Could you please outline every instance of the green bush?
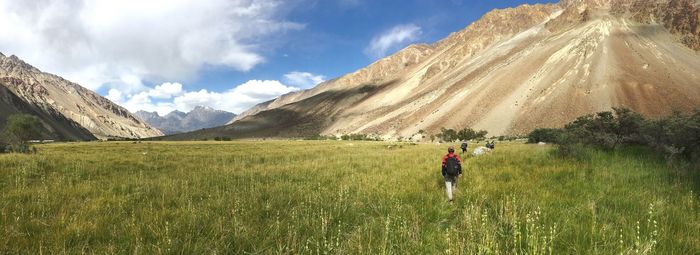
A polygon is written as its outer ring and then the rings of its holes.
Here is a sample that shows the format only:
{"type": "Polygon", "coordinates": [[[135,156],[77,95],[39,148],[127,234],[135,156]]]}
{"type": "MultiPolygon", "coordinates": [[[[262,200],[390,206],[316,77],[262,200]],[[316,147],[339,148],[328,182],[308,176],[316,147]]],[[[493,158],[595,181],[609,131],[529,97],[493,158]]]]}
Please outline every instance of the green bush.
{"type": "Polygon", "coordinates": [[[34,116],[26,114],[15,114],[8,117],[7,122],[2,134],[4,140],[5,138],[9,145],[9,151],[17,153],[29,153],[31,151],[28,145],[28,141],[34,139],[40,139],[40,131],[41,125],[39,119],[34,116]]]}
{"type": "Polygon", "coordinates": [[[568,124],[562,129],[536,129],[528,135],[528,142],[535,143],[542,141],[558,144],[560,153],[565,156],[576,156],[584,148],[590,148],[608,150],[613,150],[623,146],[639,145],[649,147],[656,151],[665,155],[669,161],[678,156],[691,160],[700,160],[700,111],[696,111],[692,114],[686,115],[675,113],[668,117],[655,120],[648,120],[639,114],[625,108],[614,108],[613,112],[601,112],[594,115],[583,116],[568,124]]]}
{"type": "Polygon", "coordinates": [[[34,116],[25,114],[16,114],[8,117],[7,123],[3,131],[3,135],[8,142],[13,143],[25,143],[29,140],[34,139],[38,139],[40,131],[40,124],[39,119],[34,116]]]}
{"type": "Polygon", "coordinates": [[[653,121],[647,122],[642,128],[641,136],[645,144],[658,151],[665,153],[669,160],[678,155],[693,160],[700,160],[700,110],[691,115],[683,115],[679,113],[675,113],[670,117],[653,121]]]}
{"type": "Polygon", "coordinates": [[[528,143],[538,143],[542,142],[549,143],[557,143],[558,140],[561,135],[562,131],[561,129],[543,128],[539,128],[541,129],[536,129],[529,134],[528,137],[528,143]]]}
{"type": "MultiPolygon", "coordinates": [[[[326,136],[318,134],[310,136],[304,138],[304,140],[336,140],[338,139],[334,136],[326,136]]],[[[349,140],[349,135],[348,138],[349,140]]]]}
{"type": "Polygon", "coordinates": [[[341,136],[341,140],[352,141],[380,141],[380,139],[378,138],[372,138],[365,134],[347,134],[341,136]]]}
{"type": "Polygon", "coordinates": [[[571,123],[567,124],[564,130],[567,134],[567,140],[562,142],[569,142],[580,143],[594,146],[603,149],[615,149],[618,145],[633,144],[644,144],[642,137],[641,130],[646,121],[642,116],[628,109],[620,108],[614,108],[614,112],[600,112],[595,115],[589,115],[581,117],[571,123]]]}

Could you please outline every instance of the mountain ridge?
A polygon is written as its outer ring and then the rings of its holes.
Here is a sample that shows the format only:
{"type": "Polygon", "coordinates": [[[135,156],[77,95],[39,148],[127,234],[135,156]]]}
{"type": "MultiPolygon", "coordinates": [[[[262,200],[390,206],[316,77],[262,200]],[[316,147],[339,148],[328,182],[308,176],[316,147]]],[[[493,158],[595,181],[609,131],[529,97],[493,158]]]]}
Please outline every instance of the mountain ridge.
{"type": "Polygon", "coordinates": [[[90,132],[94,137],[102,139],[115,138],[142,138],[158,136],[163,134],[135,118],[129,111],[92,91],[59,76],[43,72],[15,56],[6,57],[4,54],[0,54],[0,81],[14,94],[30,105],[35,106],[44,112],[59,115],[76,123],[90,132]]]}
{"type": "Polygon", "coordinates": [[[236,115],[232,113],[203,106],[196,106],[194,109],[187,113],[175,110],[161,117],[157,112],[138,111],[134,114],[140,119],[152,126],[160,130],[165,134],[168,135],[192,131],[224,125],[236,116],[236,115]]]}
{"type": "Polygon", "coordinates": [[[46,112],[39,108],[26,102],[14,93],[2,83],[0,83],[0,131],[4,128],[7,121],[8,117],[14,114],[27,114],[39,117],[41,125],[40,129],[40,139],[45,140],[92,140],[96,139],[90,132],[75,122],[58,113],[46,112]]]}
{"type": "Polygon", "coordinates": [[[651,117],[667,115],[676,110],[687,112],[700,106],[700,57],[692,42],[699,37],[697,27],[697,2],[686,0],[651,1],[617,0],[571,0],[555,4],[527,5],[489,12],[469,26],[432,45],[411,46],[355,72],[321,84],[309,90],[292,93],[254,107],[224,127],[172,137],[176,139],[198,138],[213,135],[236,137],[274,136],[289,137],[318,134],[331,135],[362,133],[389,139],[414,136],[422,130],[433,134],[443,127],[485,129],[494,135],[509,134],[525,134],[536,127],[558,127],[580,116],[617,107],[627,107],[651,117]],[[642,20],[646,13],[654,14],[650,20],[642,20]],[[358,72],[371,75],[358,77],[358,72]]]}

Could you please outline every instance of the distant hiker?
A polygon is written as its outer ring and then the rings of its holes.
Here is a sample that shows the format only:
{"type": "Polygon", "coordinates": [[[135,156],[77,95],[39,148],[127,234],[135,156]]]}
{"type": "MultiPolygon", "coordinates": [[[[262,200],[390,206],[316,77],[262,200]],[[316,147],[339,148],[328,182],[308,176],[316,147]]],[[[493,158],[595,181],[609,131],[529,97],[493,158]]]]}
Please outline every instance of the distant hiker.
{"type": "Polygon", "coordinates": [[[454,147],[450,146],[448,149],[448,154],[443,157],[442,164],[442,174],[445,181],[446,191],[449,201],[452,202],[453,198],[453,189],[456,189],[457,179],[462,173],[461,162],[459,156],[454,153],[454,147]]]}
{"type": "Polygon", "coordinates": [[[495,147],[495,142],[493,141],[489,142],[487,142],[486,147],[487,148],[493,150],[495,147]]]}
{"type": "Polygon", "coordinates": [[[468,143],[469,142],[465,141],[461,144],[460,148],[462,149],[462,155],[467,152],[468,144],[468,143]]]}

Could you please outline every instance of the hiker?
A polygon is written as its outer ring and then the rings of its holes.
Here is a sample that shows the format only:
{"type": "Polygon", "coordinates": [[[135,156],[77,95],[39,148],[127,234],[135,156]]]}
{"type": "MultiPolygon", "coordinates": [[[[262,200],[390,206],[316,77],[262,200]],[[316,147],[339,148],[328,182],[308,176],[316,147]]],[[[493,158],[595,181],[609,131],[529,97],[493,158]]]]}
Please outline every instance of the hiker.
{"type": "Polygon", "coordinates": [[[488,142],[487,140],[486,148],[493,150],[495,147],[495,143],[494,141],[488,142]]]}
{"type": "Polygon", "coordinates": [[[460,148],[461,146],[462,151],[462,155],[467,152],[468,145],[468,141],[465,141],[461,144],[460,148]]]}
{"type": "Polygon", "coordinates": [[[445,180],[446,192],[449,200],[451,203],[453,199],[453,195],[452,193],[453,189],[456,189],[457,179],[462,174],[461,163],[459,156],[454,153],[454,147],[450,146],[448,149],[448,154],[443,157],[442,164],[442,174],[445,180]]]}

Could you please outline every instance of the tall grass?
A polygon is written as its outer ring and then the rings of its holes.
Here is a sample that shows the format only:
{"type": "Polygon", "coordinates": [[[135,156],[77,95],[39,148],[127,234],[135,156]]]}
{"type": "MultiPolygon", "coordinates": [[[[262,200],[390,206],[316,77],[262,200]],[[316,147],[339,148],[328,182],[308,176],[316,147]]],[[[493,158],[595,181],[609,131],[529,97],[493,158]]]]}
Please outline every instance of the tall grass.
{"type": "Polygon", "coordinates": [[[368,254],[656,254],[696,254],[700,252],[700,208],[696,184],[684,175],[683,167],[669,166],[643,151],[627,150],[608,154],[592,150],[585,160],[560,159],[551,147],[519,144],[501,144],[493,154],[466,160],[454,203],[447,203],[438,163],[447,146],[330,141],[270,141],[266,142],[128,143],[90,143],[42,145],[39,155],[0,155],[0,253],[78,253],[199,254],[203,253],[368,254]]]}

